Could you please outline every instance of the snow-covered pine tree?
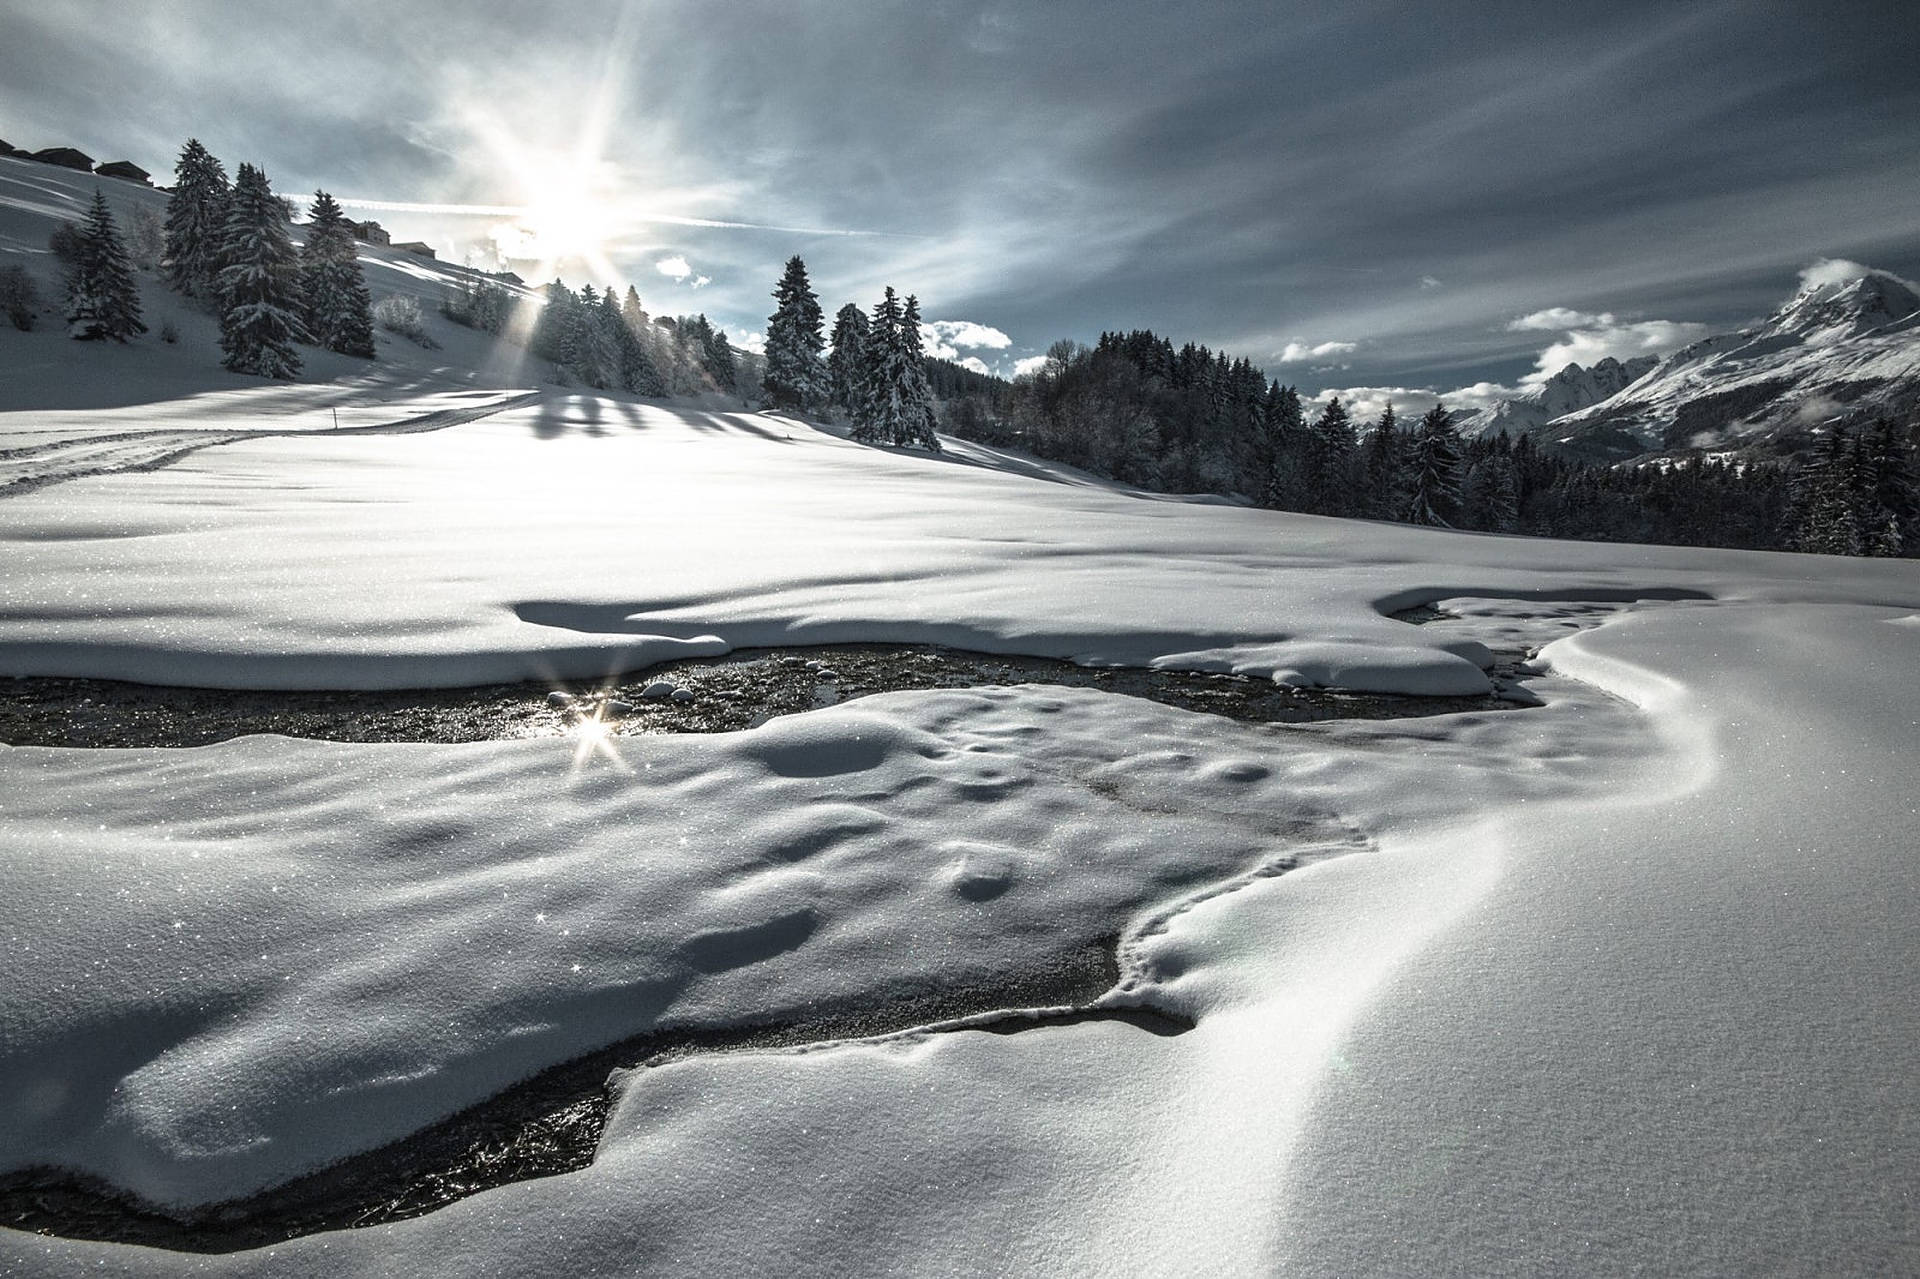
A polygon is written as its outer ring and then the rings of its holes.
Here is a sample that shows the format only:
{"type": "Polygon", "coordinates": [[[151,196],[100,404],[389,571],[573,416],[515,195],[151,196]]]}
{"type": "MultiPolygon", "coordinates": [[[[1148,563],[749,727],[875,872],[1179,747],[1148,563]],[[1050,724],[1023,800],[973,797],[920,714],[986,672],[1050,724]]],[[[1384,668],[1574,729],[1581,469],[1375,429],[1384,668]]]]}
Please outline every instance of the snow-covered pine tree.
{"type": "Polygon", "coordinates": [[[610,286],[601,294],[602,325],[614,338],[619,385],[631,394],[660,395],[664,393],[659,374],[629,317],[630,312],[643,316],[636,291],[629,285],[625,303],[618,301],[614,287],[610,286]]]}
{"type": "Polygon", "coordinates": [[[1349,515],[1353,509],[1353,459],[1356,448],[1356,435],[1349,412],[1336,395],[1330,400],[1314,423],[1309,437],[1306,499],[1308,509],[1320,514],[1349,515]]]}
{"type": "Polygon", "coordinates": [[[661,332],[645,311],[636,288],[629,285],[620,307],[624,327],[632,339],[631,348],[625,348],[630,364],[624,367],[633,392],[646,396],[663,396],[671,393],[667,363],[662,358],[661,332]]]}
{"type": "Polygon", "coordinates": [[[899,445],[922,448],[935,453],[942,451],[936,433],[938,421],[935,398],[925,372],[924,351],[920,329],[920,313],[917,298],[910,294],[906,299],[898,334],[901,349],[902,411],[895,443],[899,445]]]}
{"type": "Polygon", "coordinates": [[[123,343],[136,334],[146,332],[130,261],[103,194],[96,188],[86,222],[80,227],[77,258],[69,270],[65,316],[72,337],[79,340],[111,339],[123,343]]]}
{"type": "Polygon", "coordinates": [[[1364,473],[1366,490],[1362,506],[1367,514],[1376,518],[1395,519],[1405,510],[1404,441],[1393,405],[1389,402],[1365,439],[1361,452],[1360,465],[1364,473]]]}
{"type": "Polygon", "coordinates": [[[265,377],[290,378],[302,367],[293,344],[305,338],[299,287],[299,261],[288,231],[285,205],[272,191],[264,171],[244,162],[237,173],[221,246],[218,282],[221,311],[221,342],[228,370],[265,377]]]}
{"type": "Polygon", "coordinates": [[[1868,554],[1892,557],[1920,547],[1920,479],[1915,475],[1914,452],[1908,432],[1903,432],[1890,417],[1882,415],[1859,435],[1859,444],[1870,524],[1868,554]]]}
{"type": "Polygon", "coordinates": [[[1510,456],[1501,452],[1489,452],[1467,470],[1461,497],[1464,521],[1468,527],[1493,532],[1512,532],[1518,525],[1518,494],[1517,481],[1510,456]]]}
{"type": "Polygon", "coordinates": [[[165,220],[163,258],[167,281],[174,289],[188,295],[216,299],[231,191],[223,165],[195,139],[187,140],[177,164],[175,186],[168,200],[165,220]]]}
{"type": "Polygon", "coordinates": [[[1405,518],[1409,523],[1450,528],[1458,509],[1462,457],[1459,439],[1449,411],[1443,405],[1437,404],[1423,416],[1414,432],[1408,459],[1409,498],[1405,518]]]}
{"type": "Polygon", "coordinates": [[[704,342],[704,363],[722,391],[731,394],[738,393],[739,380],[734,351],[724,329],[710,328],[704,342]]]}
{"type": "Polygon", "coordinates": [[[300,281],[306,327],[312,341],[333,352],[366,358],[375,356],[371,298],[357,256],[356,242],[338,203],[325,191],[316,191],[305,241],[300,254],[300,281]]]}
{"type": "Polygon", "coordinates": [[[1276,382],[1269,386],[1263,409],[1262,422],[1268,466],[1260,497],[1261,504],[1271,509],[1298,509],[1300,504],[1299,483],[1303,459],[1303,446],[1306,429],[1299,395],[1295,388],[1281,386],[1276,382]]]}
{"type": "Polygon", "coordinates": [[[860,402],[850,437],[861,442],[883,444],[892,443],[897,437],[902,418],[899,329],[902,321],[900,304],[892,287],[886,286],[882,300],[874,305],[863,349],[860,402]]]}
{"type": "Polygon", "coordinates": [[[578,304],[569,316],[569,333],[566,343],[569,370],[583,385],[604,390],[619,383],[620,357],[615,333],[603,306],[600,293],[590,283],[583,286],[578,295],[578,304]]]}
{"type": "Polygon", "coordinates": [[[830,390],[829,375],[823,358],[822,309],[809,281],[804,262],[798,255],[791,257],[774,292],[777,305],[769,320],[766,335],[766,371],[762,386],[772,407],[805,411],[827,403],[830,390]]]}
{"type": "Polygon", "coordinates": [[[563,367],[570,358],[573,321],[573,313],[579,305],[579,300],[561,279],[557,278],[544,287],[545,301],[535,319],[527,341],[528,352],[538,359],[563,367]]]}
{"type": "Polygon", "coordinates": [[[1855,556],[1863,553],[1870,530],[1862,529],[1859,479],[1864,475],[1850,434],[1843,426],[1834,426],[1822,436],[1813,458],[1802,466],[1796,478],[1792,510],[1792,546],[1797,550],[1812,553],[1855,556]]]}
{"type": "Polygon", "coordinates": [[[858,417],[863,397],[865,351],[869,327],[865,313],[855,303],[847,303],[837,313],[832,336],[832,352],[827,361],[829,380],[829,396],[832,406],[838,411],[844,411],[850,419],[858,417]]]}

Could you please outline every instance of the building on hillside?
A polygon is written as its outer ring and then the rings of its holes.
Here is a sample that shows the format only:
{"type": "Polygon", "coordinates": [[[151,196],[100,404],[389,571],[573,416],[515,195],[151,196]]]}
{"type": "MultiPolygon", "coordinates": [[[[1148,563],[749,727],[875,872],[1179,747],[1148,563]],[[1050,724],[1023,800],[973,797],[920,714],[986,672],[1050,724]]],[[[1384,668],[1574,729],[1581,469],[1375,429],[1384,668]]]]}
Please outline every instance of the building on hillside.
{"type": "Polygon", "coordinates": [[[84,172],[91,172],[93,168],[92,158],[71,147],[54,147],[33,152],[30,158],[36,161],[52,164],[84,172]]]}
{"type": "Polygon", "coordinates": [[[358,222],[348,219],[346,223],[354,237],[362,242],[384,246],[391,245],[390,235],[377,221],[371,220],[358,222]]]}
{"type": "Polygon", "coordinates": [[[18,156],[25,157],[27,153],[18,149],[13,147],[3,140],[0,140],[0,156],[18,156]]]}
{"type": "Polygon", "coordinates": [[[124,160],[99,165],[94,171],[98,175],[123,179],[150,186],[151,181],[149,172],[129,161],[124,160]]]}
{"type": "Polygon", "coordinates": [[[485,273],[494,279],[515,286],[524,286],[525,282],[520,276],[508,270],[485,273]]]}
{"type": "Polygon", "coordinates": [[[394,244],[390,246],[396,250],[410,253],[430,259],[436,259],[436,252],[431,246],[423,242],[414,241],[394,244]]]}

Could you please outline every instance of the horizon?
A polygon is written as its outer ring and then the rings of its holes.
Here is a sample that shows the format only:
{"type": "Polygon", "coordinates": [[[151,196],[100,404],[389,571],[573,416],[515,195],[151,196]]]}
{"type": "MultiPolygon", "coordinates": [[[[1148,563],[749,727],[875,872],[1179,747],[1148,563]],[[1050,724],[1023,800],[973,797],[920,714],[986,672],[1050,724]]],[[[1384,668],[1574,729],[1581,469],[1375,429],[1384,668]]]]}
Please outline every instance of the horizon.
{"type": "Polygon", "coordinates": [[[501,5],[419,5],[396,17],[356,3],[270,20],[223,0],[106,21],[100,2],[43,11],[7,0],[0,115],[15,147],[75,146],[100,160],[133,159],[165,184],[185,138],[198,137],[231,169],[249,160],[297,201],[323,186],[358,216],[476,265],[548,265],[575,283],[634,285],[655,314],[705,313],[732,335],[762,332],[781,262],[800,254],[830,315],[845,300],[868,306],[884,284],[919,295],[946,357],[1009,376],[1056,341],[1140,328],[1244,357],[1307,394],[1454,392],[1456,408],[1501,397],[1569,362],[1661,353],[1765,314],[1825,261],[1920,275],[1920,160],[1906,143],[1920,114],[1920,72],[1898,58],[1899,5],[1872,5],[1814,19],[1775,3],[1723,3],[1683,13],[1637,4],[1586,19],[1502,5],[1442,24],[1407,6],[1365,5],[1331,18],[1223,3],[1168,12],[1139,5],[1015,7],[765,6],[750,17],[680,6],[571,4],[538,20],[501,5]]]}

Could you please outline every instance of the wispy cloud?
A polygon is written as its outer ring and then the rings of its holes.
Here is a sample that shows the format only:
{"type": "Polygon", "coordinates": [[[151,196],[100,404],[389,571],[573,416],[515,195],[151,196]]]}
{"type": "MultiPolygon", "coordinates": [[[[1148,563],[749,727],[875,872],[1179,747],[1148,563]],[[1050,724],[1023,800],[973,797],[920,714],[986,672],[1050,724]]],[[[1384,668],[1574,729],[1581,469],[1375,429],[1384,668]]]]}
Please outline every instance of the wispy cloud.
{"type": "Polygon", "coordinates": [[[1310,344],[1295,340],[1286,344],[1276,357],[1276,362],[1282,364],[1304,363],[1352,353],[1359,349],[1358,343],[1345,341],[1328,341],[1310,344]]]}
{"type": "Polygon", "coordinates": [[[1864,277],[1870,273],[1870,268],[1851,260],[1840,258],[1820,258],[1805,268],[1798,274],[1802,289],[1809,289],[1825,285],[1845,284],[1864,277]]]}

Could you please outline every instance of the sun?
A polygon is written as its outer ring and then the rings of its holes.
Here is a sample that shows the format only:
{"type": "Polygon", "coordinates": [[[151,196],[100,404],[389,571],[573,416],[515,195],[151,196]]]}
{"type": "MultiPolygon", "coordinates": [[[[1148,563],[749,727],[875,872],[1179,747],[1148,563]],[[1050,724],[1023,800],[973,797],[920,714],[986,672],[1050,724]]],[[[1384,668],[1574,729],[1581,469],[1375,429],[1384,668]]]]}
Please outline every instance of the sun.
{"type": "Polygon", "coordinates": [[[510,222],[497,225],[491,234],[502,258],[537,262],[538,277],[543,278],[564,264],[582,266],[599,282],[611,282],[617,274],[610,260],[609,247],[620,231],[621,213],[612,182],[598,171],[602,166],[574,158],[522,157],[514,167],[524,197],[521,209],[510,222]]]}
{"type": "Polygon", "coordinates": [[[619,220],[610,183],[598,172],[601,165],[574,157],[529,159],[520,166],[519,182],[526,195],[524,211],[511,225],[519,255],[546,263],[582,261],[604,280],[613,274],[608,258],[608,245],[617,233],[619,220]]]}

